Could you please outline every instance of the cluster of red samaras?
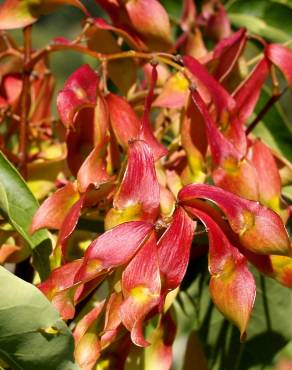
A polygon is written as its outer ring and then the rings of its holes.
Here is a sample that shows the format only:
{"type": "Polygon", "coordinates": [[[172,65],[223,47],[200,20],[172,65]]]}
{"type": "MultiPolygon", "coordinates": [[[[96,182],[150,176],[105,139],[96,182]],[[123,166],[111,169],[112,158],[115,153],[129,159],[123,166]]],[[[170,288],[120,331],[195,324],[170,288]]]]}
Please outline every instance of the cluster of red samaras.
{"type": "MultiPolygon", "coordinates": [[[[275,67],[282,72],[288,83],[292,86],[292,52],[284,46],[262,42],[263,50],[262,57],[244,81],[240,76],[238,64],[249,38],[245,29],[232,33],[224,8],[216,1],[207,2],[201,13],[197,14],[192,0],[185,0],[180,24],[181,36],[173,43],[168,15],[157,0],[120,1],[96,0],[111,17],[111,24],[102,19],[91,19],[85,34],[87,45],[80,42],[79,49],[87,49],[106,54],[121,53],[121,41],[137,52],[166,51],[171,54],[156,54],[178,66],[176,70],[154,59],[150,64],[136,57],[108,61],[101,77],[87,65],[82,66],[70,76],[57,98],[58,115],[66,129],[67,163],[74,181],[66,180],[64,185],[44,201],[33,219],[32,232],[42,228],[59,229],[54,256],[62,255],[60,264],[39,287],[54,304],[64,319],[74,319],[76,305],[90,295],[107,278],[112,292],[78,322],[74,331],[77,361],[83,369],[92,369],[104,349],[114,348],[121,364],[130,348],[128,330],[133,343],[139,346],[148,346],[143,332],[145,322],[155,315],[160,314],[159,323],[152,336],[153,356],[160,361],[162,370],[169,369],[171,362],[171,345],[175,335],[175,327],[164,300],[171,300],[185,276],[197,223],[202,223],[208,232],[209,246],[210,295],[217,308],[238,326],[243,340],[255,299],[256,285],[249,264],[288,287],[292,287],[292,251],[285,227],[289,214],[287,205],[281,200],[281,182],[277,163],[270,149],[262,142],[246,135],[246,123],[252,115],[264,84],[275,67]],[[70,259],[69,240],[77,225],[80,216],[94,211],[95,218],[104,220],[105,232],[93,240],[80,259],[70,259]],[[217,43],[213,51],[207,51],[201,33],[217,43]],[[106,79],[111,80],[120,94],[108,92],[106,79]],[[169,55],[178,52],[186,56],[170,59],[169,55]],[[141,101],[145,97],[144,107],[140,115],[141,101]],[[154,118],[151,108],[158,112],[154,118]],[[114,345],[119,342],[119,351],[114,345]]],[[[0,100],[1,107],[13,105],[17,94],[15,80],[19,74],[6,74],[3,79],[0,100]],[[10,88],[10,81],[14,82],[15,90],[10,88]]],[[[9,5],[19,6],[19,0],[8,0],[3,7],[9,29],[9,5]]],[[[69,40],[57,39],[54,45],[70,44],[69,40]]],[[[78,0],[62,2],[78,6],[78,0]]]]}

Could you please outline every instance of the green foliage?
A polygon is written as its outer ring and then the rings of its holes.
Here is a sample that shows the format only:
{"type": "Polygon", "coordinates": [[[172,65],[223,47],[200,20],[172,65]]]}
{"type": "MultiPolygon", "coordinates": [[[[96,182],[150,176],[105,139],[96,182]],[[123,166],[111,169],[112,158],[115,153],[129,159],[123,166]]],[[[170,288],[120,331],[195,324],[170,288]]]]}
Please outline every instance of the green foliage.
{"type": "Polygon", "coordinates": [[[291,0],[233,0],[227,2],[226,7],[232,23],[237,27],[246,27],[249,31],[261,36],[272,42],[286,42],[290,40],[292,35],[292,25],[291,21],[292,15],[292,4],[291,0]]]}
{"type": "Polygon", "coordinates": [[[6,299],[1,299],[0,306],[0,360],[11,367],[14,370],[78,370],[73,361],[74,342],[71,333],[64,322],[60,318],[56,310],[36,287],[19,279],[2,267],[0,267],[0,296],[6,299]]]}
{"type": "MultiPolygon", "coordinates": [[[[211,301],[208,289],[210,273],[207,269],[207,248],[202,248],[204,257],[193,257],[192,253],[196,254],[196,248],[208,246],[208,239],[198,221],[198,226],[187,273],[171,311],[176,313],[178,332],[174,346],[175,354],[172,370],[274,370],[282,357],[292,359],[292,322],[290,316],[292,308],[292,292],[271,279],[264,277],[251,267],[257,283],[257,297],[248,328],[247,339],[243,344],[239,342],[239,330],[222,316],[211,301]]],[[[74,341],[70,330],[52,305],[36,287],[18,278],[0,266],[0,369],[25,370],[78,370],[74,361],[74,341]]],[[[45,229],[30,234],[32,219],[39,206],[37,201],[18,171],[0,151],[0,214],[20,235],[22,247],[28,245],[31,251],[32,262],[41,279],[46,280],[50,273],[49,256],[51,252],[50,233],[45,229]]],[[[68,229],[55,235],[55,253],[51,257],[56,266],[66,266],[65,258],[69,260],[80,257],[96,236],[104,232],[104,216],[107,212],[112,195],[105,200],[94,200],[98,182],[93,181],[84,193],[78,189],[78,175],[76,180],[78,197],[87,196],[86,202],[62,221],[61,228],[68,229]],[[67,245],[74,251],[61,261],[57,252],[63,236],[64,246],[74,230],[78,230],[67,245]],[[79,252],[74,256],[75,249],[79,252]]],[[[250,33],[261,36],[268,41],[291,45],[292,37],[292,0],[230,0],[223,2],[234,28],[246,27],[250,33]]],[[[288,161],[292,161],[292,121],[288,119],[291,112],[291,92],[286,91],[280,100],[272,106],[252,132],[248,139],[253,140],[253,136],[261,138],[282,160],[280,167],[288,161]]],[[[49,44],[54,45],[54,38],[62,35],[72,47],[78,45],[81,39],[84,48],[89,38],[85,29],[81,32],[79,9],[61,8],[56,14],[40,18],[33,29],[33,52],[49,44]]],[[[108,63],[97,58],[64,48],[64,53],[48,53],[45,58],[45,68],[56,77],[56,90],[60,90],[66,78],[85,62],[101,73],[101,96],[106,100],[109,92],[117,92],[118,88],[108,78],[108,63]]],[[[112,369],[110,364],[120,358],[127,357],[125,370],[159,370],[159,364],[153,369],[149,363],[149,354],[158,348],[143,348],[132,346],[127,356],[127,337],[123,328],[110,346],[101,347],[101,358],[97,353],[98,365],[92,365],[94,370],[112,369]]],[[[87,127],[79,138],[79,129],[72,129],[70,142],[64,128],[54,126],[56,121],[55,97],[50,102],[49,94],[42,91],[45,102],[52,107],[53,115],[44,116],[43,122],[53,122],[51,139],[39,139],[53,145],[59,140],[69,148],[74,144],[79,155],[87,145],[96,147],[96,143],[87,142],[91,118],[84,116],[87,127]]],[[[107,313],[95,318],[89,326],[88,335],[75,343],[76,347],[80,346],[80,359],[75,359],[79,364],[96,345],[106,331],[102,324],[107,313]],[[91,342],[93,327],[100,329],[91,342]]],[[[260,59],[259,40],[249,39],[244,53],[236,62],[231,77],[237,82],[245,76],[240,66],[250,66],[260,59]]],[[[115,138],[109,151],[110,164],[107,169],[117,185],[121,181],[126,162],[120,166],[120,162],[129,152],[121,153],[115,138]],[[115,159],[115,150],[119,153],[115,159]]],[[[178,26],[183,1],[161,0],[175,26],[172,30],[174,40],[183,33],[183,29],[178,26]]],[[[75,330],[86,309],[95,303],[92,294],[100,281],[93,281],[93,286],[84,278],[85,288],[90,288],[84,301],[78,304],[72,326],[75,330]]],[[[141,72],[133,89],[124,95],[140,115],[145,92],[138,82],[145,77],[141,72]]],[[[62,291],[65,284],[62,279],[69,280],[77,270],[73,268],[57,278],[53,277],[46,282],[51,292],[43,291],[52,299],[58,288],[62,291]]],[[[118,265],[116,273],[101,277],[111,284],[106,296],[108,297],[113,285],[113,293],[121,289],[126,298],[120,278],[122,270],[118,265]]],[[[259,114],[271,97],[271,80],[264,87],[250,123],[259,114]]],[[[174,142],[167,148],[178,152],[184,149],[176,127],[183,121],[181,115],[179,119],[174,118],[172,124],[174,142]]],[[[60,188],[60,184],[73,181],[76,174],[68,175],[57,171],[52,183],[55,190],[60,188]]],[[[96,0],[82,0],[83,4],[89,9],[92,17],[104,16],[104,12],[96,4],[96,0]]],[[[292,201],[291,174],[282,190],[283,196],[292,201]]],[[[202,36],[210,52],[215,43],[207,33],[206,28],[202,27],[202,36]]],[[[114,36],[118,46],[122,43],[123,51],[133,48],[122,41],[124,36],[118,33],[114,36]]],[[[172,73],[176,64],[180,67],[179,58],[172,54],[168,71],[172,73]]],[[[39,153],[33,154],[29,160],[33,163],[43,159],[42,149],[39,145],[39,153]]],[[[175,109],[163,108],[163,120],[169,121],[175,109]]],[[[82,101],[84,90],[73,87],[74,99],[82,101]]],[[[148,325],[146,332],[149,339],[157,323],[156,317],[148,325]]],[[[31,113],[27,118],[28,124],[41,123],[37,113],[35,122],[31,113]]],[[[42,80],[42,73],[35,68],[30,75],[42,80]]],[[[201,11],[204,1],[196,0],[197,14],[201,11]]],[[[23,35],[21,30],[15,33],[16,39],[22,43],[23,35]]],[[[117,59],[118,70],[121,76],[121,62],[132,59],[117,59]]],[[[28,131],[28,142],[39,141],[28,131]]],[[[92,268],[98,270],[99,259],[93,260],[92,268]]],[[[225,79],[226,88],[230,91],[233,82],[225,79]]],[[[7,110],[7,123],[13,122],[11,112],[7,110]]],[[[97,172],[95,168],[88,166],[88,175],[97,172]]],[[[93,122],[102,121],[103,107],[99,117],[93,122]]],[[[77,279],[68,282],[75,288],[77,279]]],[[[22,54],[22,45],[14,52],[22,54]]],[[[132,191],[134,181],[130,181],[129,192],[132,191]]],[[[146,38],[151,36],[151,30],[147,29],[146,38]]],[[[160,220],[169,221],[164,213],[160,220]]],[[[184,56],[184,48],[176,50],[184,56]]],[[[57,201],[56,211],[63,204],[57,201]]],[[[13,155],[18,149],[17,144],[12,150],[13,155]]],[[[140,67],[144,64],[133,57],[140,67]]],[[[275,68],[281,85],[280,72],[275,68]]],[[[143,16],[136,21],[139,27],[143,16]]],[[[17,72],[23,76],[22,66],[17,72]]],[[[133,280],[139,273],[138,269],[133,276],[133,280]]],[[[106,15],[105,19],[111,23],[110,17],[106,15]]],[[[120,4],[132,3],[120,0],[120,4]]],[[[179,203],[174,201],[173,210],[179,203]]],[[[20,112],[15,108],[15,117],[20,112]]],[[[135,168],[134,177],[139,177],[135,168]]],[[[100,111],[95,107],[97,117],[100,111]]],[[[123,113],[120,109],[118,113],[123,117],[123,113]]],[[[51,195],[50,189],[45,197],[51,195]]],[[[164,88],[163,83],[157,90],[164,88]]],[[[205,166],[210,165],[208,158],[205,166]]],[[[34,275],[34,282],[39,277],[34,275]]],[[[91,21],[86,25],[92,27],[91,21]]],[[[36,88],[35,95],[40,94],[36,88]]],[[[142,192],[145,181],[143,177],[142,192]]],[[[115,137],[112,131],[109,136],[115,137]]],[[[160,169],[162,174],[163,160],[160,169]]],[[[51,217],[56,217],[53,211],[51,217]]],[[[48,162],[53,158],[47,157],[48,162]]],[[[207,181],[212,181],[210,176],[207,181]]]]}
{"type": "Polygon", "coordinates": [[[2,153],[0,153],[0,208],[3,215],[7,220],[24,239],[28,244],[32,250],[35,264],[42,279],[43,279],[48,275],[49,271],[48,255],[50,254],[51,245],[48,232],[45,230],[41,230],[31,235],[29,229],[31,224],[32,218],[38,207],[37,201],[27,186],[25,182],[13,165],[8,161],[2,153]]]}
{"type": "MultiPolygon", "coordinates": [[[[292,161],[292,153],[291,149],[292,141],[292,124],[286,116],[280,103],[275,103],[272,107],[257,126],[254,130],[254,134],[258,137],[262,138],[267,144],[277,152],[284,156],[290,161],[292,161]]],[[[268,88],[267,88],[262,91],[260,99],[257,106],[256,113],[260,112],[263,107],[270,97],[270,92],[268,88]]]]}

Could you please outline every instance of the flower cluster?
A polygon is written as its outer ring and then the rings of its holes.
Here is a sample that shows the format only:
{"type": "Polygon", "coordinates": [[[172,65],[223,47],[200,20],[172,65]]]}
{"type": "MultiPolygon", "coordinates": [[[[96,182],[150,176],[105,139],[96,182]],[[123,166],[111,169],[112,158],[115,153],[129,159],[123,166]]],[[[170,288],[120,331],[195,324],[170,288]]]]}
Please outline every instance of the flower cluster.
{"type": "MultiPolygon", "coordinates": [[[[158,0],[95,0],[109,15],[111,22],[91,17],[78,0],[52,2],[51,8],[64,2],[82,8],[87,17],[82,35],[74,41],[58,38],[48,47],[32,53],[26,65],[31,74],[28,83],[23,77],[19,51],[11,46],[12,41],[2,36],[1,52],[9,57],[10,65],[2,68],[0,104],[2,116],[11,118],[11,130],[15,129],[21,104],[28,104],[29,131],[27,137],[30,147],[25,165],[28,182],[41,172],[50,171],[49,187],[35,190],[43,202],[33,218],[31,232],[44,228],[58,230],[51,258],[52,273],[37,286],[58,309],[63,319],[74,320],[75,356],[82,369],[92,369],[99,359],[123,362],[133,343],[144,348],[152,343],[152,355],[160,361],[162,370],[170,369],[172,359],[171,345],[175,337],[175,324],[169,310],[187,270],[193,243],[204,226],[209,238],[208,260],[210,276],[209,290],[211,298],[218,310],[239,328],[241,341],[245,338],[256,294],[256,285],[250,266],[292,288],[292,249],[285,226],[289,216],[289,208],[281,196],[280,161],[266,144],[251,134],[257,120],[250,122],[264,84],[271,78],[274,102],[281,96],[276,73],[281,72],[291,87],[292,83],[292,51],[279,44],[268,44],[262,39],[256,38],[263,50],[255,67],[244,77],[239,68],[246,47],[255,37],[242,28],[233,33],[223,6],[218,1],[208,1],[199,14],[192,0],[185,0],[179,24],[180,34],[174,42],[168,14],[158,0]],[[60,121],[52,121],[50,107],[53,94],[53,80],[46,57],[51,52],[70,49],[92,56],[100,61],[98,73],[86,64],[77,69],[67,80],[57,97],[57,108],[60,121]],[[157,326],[150,338],[145,338],[144,328],[155,315],[159,317],[157,326]],[[210,52],[203,41],[207,36],[216,45],[210,52]],[[91,309],[84,315],[79,307],[92,301],[91,309]],[[91,225],[91,231],[81,232],[81,223],[91,225]],[[106,285],[108,291],[103,298],[100,292],[106,285]],[[29,83],[29,98],[23,95],[29,83]]],[[[40,4],[34,13],[19,0],[6,0],[0,9],[0,28],[15,28],[14,13],[22,10],[18,27],[28,26],[36,20],[36,14],[46,13],[49,6],[40,4]]],[[[6,153],[15,162],[13,153],[6,153]]]]}

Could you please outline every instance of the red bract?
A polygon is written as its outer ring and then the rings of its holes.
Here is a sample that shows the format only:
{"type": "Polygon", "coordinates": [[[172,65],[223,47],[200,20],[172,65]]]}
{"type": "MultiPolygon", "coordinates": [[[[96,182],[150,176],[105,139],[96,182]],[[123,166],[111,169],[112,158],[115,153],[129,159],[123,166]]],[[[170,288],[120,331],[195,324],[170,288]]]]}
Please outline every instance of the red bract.
{"type": "Polygon", "coordinates": [[[31,227],[31,232],[35,232],[37,230],[41,228],[60,229],[65,218],[68,212],[75,202],[78,200],[79,196],[78,192],[76,188],[76,184],[72,183],[68,183],[62,188],[58,190],[43,203],[34,216],[31,227]]]}
{"type": "Polygon", "coordinates": [[[194,24],[196,17],[196,8],[195,4],[193,0],[183,0],[183,5],[181,17],[180,22],[181,27],[185,32],[190,30],[194,24]]]}
{"type": "Polygon", "coordinates": [[[236,109],[239,121],[243,124],[245,124],[247,120],[251,115],[254,110],[260,94],[263,85],[268,76],[270,67],[269,61],[264,57],[256,66],[248,77],[239,87],[234,94],[234,98],[236,102],[236,109]]]}
{"type": "Polygon", "coordinates": [[[142,141],[134,141],[129,143],[128,156],[128,163],[122,180],[120,186],[115,195],[113,202],[114,208],[110,210],[106,217],[106,229],[110,228],[122,222],[136,220],[142,220],[152,222],[154,222],[158,215],[159,210],[160,190],[155,171],[153,156],[147,144],[142,141]],[[140,191],[143,187],[143,192],[140,191]]]}
{"type": "Polygon", "coordinates": [[[205,121],[206,131],[212,155],[213,160],[216,165],[221,164],[227,159],[233,159],[236,161],[240,160],[242,156],[241,155],[232,144],[219,130],[208,111],[207,107],[199,94],[194,88],[191,92],[192,99],[198,109],[203,117],[205,121]]]}
{"type": "Polygon", "coordinates": [[[170,24],[168,15],[160,3],[156,0],[147,1],[143,0],[139,0],[134,2],[131,1],[124,4],[120,2],[114,2],[107,0],[96,0],[96,2],[102,6],[108,13],[113,21],[114,25],[128,32],[135,34],[144,42],[145,42],[149,49],[160,49],[164,50],[169,48],[171,44],[170,31],[170,24]]]}
{"type": "Polygon", "coordinates": [[[83,263],[75,278],[75,282],[84,282],[92,279],[111,269],[127,263],[134,255],[143,244],[148,237],[153,226],[147,222],[137,221],[123,223],[108,231],[92,242],[86,251],[83,263]]]}
{"type": "Polygon", "coordinates": [[[68,165],[72,173],[76,176],[85,159],[96,146],[105,146],[107,139],[109,124],[109,119],[107,107],[103,97],[99,96],[94,108],[87,108],[83,109],[78,113],[74,123],[74,127],[67,131],[67,140],[68,158],[67,156],[68,165]]]}
{"type": "Polygon", "coordinates": [[[125,300],[121,306],[120,311],[122,322],[131,333],[131,338],[134,344],[145,347],[150,344],[144,339],[142,326],[145,316],[160,302],[160,296],[161,284],[159,270],[157,249],[155,233],[152,233],[147,241],[144,245],[128,265],[124,271],[122,277],[122,289],[125,300]]]}
{"type": "Polygon", "coordinates": [[[81,369],[87,370],[91,370],[96,362],[99,356],[100,352],[100,345],[98,336],[96,332],[96,324],[104,305],[105,301],[97,303],[95,307],[80,320],[76,326],[73,333],[75,342],[75,357],[77,362],[81,369]]]}
{"type": "Polygon", "coordinates": [[[235,103],[233,99],[223,87],[216,81],[212,75],[210,75],[206,68],[194,58],[189,56],[183,57],[183,62],[189,71],[207,87],[211,94],[211,97],[214,99],[214,103],[216,107],[219,120],[223,119],[225,115],[232,111],[235,107],[235,103]]]}
{"type": "MultiPolygon", "coordinates": [[[[227,358],[234,341],[232,328],[220,321],[220,314],[213,311],[214,306],[239,328],[241,341],[245,338],[259,280],[263,299],[256,305],[254,318],[267,315],[267,307],[278,301],[268,290],[273,281],[258,279],[258,273],[274,279],[284,286],[292,288],[292,258],[291,245],[285,225],[291,210],[291,165],[288,160],[290,140],[285,136],[289,128],[284,116],[289,113],[286,98],[274,105],[283,95],[282,85],[292,84],[292,51],[283,45],[273,44],[243,28],[233,32],[225,9],[219,0],[183,0],[179,19],[171,18],[161,3],[171,6],[165,0],[96,0],[91,4],[92,16],[78,0],[5,0],[0,7],[0,28],[23,28],[23,46],[6,31],[0,31],[0,241],[0,263],[15,262],[15,274],[38,286],[68,323],[55,319],[32,326],[26,347],[32,346],[32,353],[40,352],[36,367],[74,368],[73,359],[82,370],[115,369],[169,370],[174,367],[172,349],[178,327],[178,343],[185,354],[183,368],[193,367],[192,352],[196,351],[196,366],[204,368],[212,366],[245,368],[241,359],[246,359],[250,345],[269,336],[270,332],[257,331],[237,357],[227,358]],[[86,16],[74,38],[56,37],[39,49],[33,39],[35,34],[34,22],[43,15],[66,3],[82,10],[86,16]],[[57,96],[57,117],[54,108],[55,85],[60,83],[50,68],[51,55],[66,52],[77,54],[93,66],[81,65],[69,76],[57,96]],[[70,344],[70,330],[75,338],[75,352],[63,354],[65,346],[70,344]],[[94,18],[99,4],[108,15],[108,19],[94,18]],[[264,104],[264,99],[270,86],[272,94],[264,104]],[[257,54],[255,43],[263,48],[262,54],[257,54]],[[207,255],[210,275],[206,273],[207,255]],[[203,353],[207,347],[208,361],[203,353]]],[[[6,326],[0,315],[0,362],[0,368],[34,368],[34,363],[23,352],[23,329],[14,333],[12,324],[7,337],[1,335],[6,326]]],[[[233,13],[232,21],[244,23],[246,18],[241,16],[242,1],[230,1],[227,9],[233,13]]],[[[266,320],[276,340],[276,310],[271,306],[271,315],[266,320]]],[[[282,353],[281,344],[289,340],[282,328],[276,350],[282,353]]],[[[19,325],[34,325],[28,313],[29,320],[18,320],[19,325]]],[[[277,1],[277,9],[288,6],[277,1]]],[[[9,284],[13,296],[15,283],[9,284]]],[[[38,308],[34,306],[32,312],[35,317],[38,308]]]]}
{"type": "Polygon", "coordinates": [[[58,310],[64,319],[69,319],[73,317],[75,312],[74,305],[74,296],[77,289],[71,289],[74,284],[74,278],[79,269],[82,264],[82,259],[78,259],[80,260],[75,260],[59,268],[55,269],[47,280],[41,283],[38,287],[52,302],[58,310]]]}
{"type": "MultiPolygon", "coordinates": [[[[205,124],[204,118],[196,106],[193,102],[190,95],[188,102],[186,110],[184,115],[182,119],[181,130],[181,134],[182,144],[188,156],[190,156],[190,162],[196,157],[195,152],[199,151],[204,158],[207,152],[208,142],[206,133],[205,124]]],[[[203,166],[203,160],[201,164],[203,166]]]]}
{"type": "Polygon", "coordinates": [[[102,347],[105,347],[112,343],[116,337],[118,332],[118,329],[121,323],[121,319],[119,314],[119,310],[123,300],[122,293],[113,293],[110,297],[107,303],[105,317],[105,321],[104,325],[103,334],[100,340],[102,347]]]}
{"type": "Polygon", "coordinates": [[[292,50],[284,46],[276,44],[271,44],[266,47],[265,53],[268,59],[280,69],[283,73],[289,84],[290,85],[292,85],[292,50]]]}
{"type": "Polygon", "coordinates": [[[105,158],[106,156],[107,142],[102,142],[94,148],[85,160],[79,170],[77,174],[77,180],[79,191],[82,193],[86,192],[92,184],[97,190],[105,184],[110,182],[111,178],[107,172],[105,158]]]}
{"type": "Polygon", "coordinates": [[[177,72],[176,74],[170,76],[163,88],[162,92],[157,98],[154,102],[153,105],[157,107],[174,108],[181,108],[184,106],[187,95],[188,82],[181,72],[177,72]]]}
{"type": "Polygon", "coordinates": [[[155,137],[152,130],[150,119],[150,112],[153,99],[154,90],[157,79],[157,71],[156,66],[157,65],[153,64],[152,69],[152,73],[149,91],[146,97],[143,115],[141,121],[139,136],[140,139],[145,141],[150,147],[153,153],[155,161],[156,160],[167,154],[167,150],[155,137]]]}
{"type": "Polygon", "coordinates": [[[171,35],[170,24],[168,15],[165,10],[162,6],[159,1],[155,0],[138,0],[134,2],[132,1],[126,2],[125,7],[131,24],[136,31],[141,35],[142,39],[145,39],[151,49],[159,47],[163,48],[169,48],[171,41],[171,35]]]}
{"type": "Polygon", "coordinates": [[[209,288],[212,299],[219,310],[239,327],[242,341],[245,338],[247,326],[253,306],[256,294],[256,286],[255,281],[251,273],[247,267],[247,260],[229,241],[225,234],[209,215],[195,208],[188,208],[191,213],[198,217],[205,225],[208,229],[209,243],[209,269],[211,276],[209,288]]]}
{"type": "Polygon", "coordinates": [[[208,37],[212,38],[216,40],[220,40],[225,38],[229,36],[231,32],[231,25],[224,7],[219,2],[217,7],[214,7],[211,11],[208,9],[212,7],[212,5],[207,3],[203,9],[202,15],[206,18],[206,32],[208,37]]]}
{"type": "MultiPolygon", "coordinates": [[[[238,152],[243,156],[246,152],[246,147],[247,145],[244,131],[239,121],[235,115],[236,103],[232,97],[208,72],[205,67],[193,58],[186,56],[183,59],[185,65],[191,73],[203,83],[208,89],[214,102],[216,110],[216,121],[227,139],[231,142],[238,152]]],[[[204,117],[206,116],[201,112],[204,117]]]]}
{"type": "Polygon", "coordinates": [[[15,104],[20,96],[22,87],[22,82],[19,75],[7,75],[3,77],[2,81],[2,85],[1,87],[2,93],[0,97],[0,107],[7,107],[7,106],[15,104]]]}
{"type": "Polygon", "coordinates": [[[244,49],[247,40],[246,29],[241,29],[229,37],[227,37],[220,41],[216,46],[214,50],[213,57],[210,63],[210,69],[212,73],[216,80],[221,81],[229,75],[244,49]]]}
{"type": "Polygon", "coordinates": [[[57,100],[57,106],[59,114],[64,125],[68,128],[73,125],[73,120],[75,115],[78,111],[87,107],[93,107],[96,105],[97,95],[97,91],[99,80],[97,75],[88,65],[84,65],[75,71],[65,83],[64,87],[58,95],[57,100]]]}
{"type": "Polygon", "coordinates": [[[111,93],[106,96],[106,101],[108,105],[111,125],[116,138],[119,144],[123,146],[123,148],[127,148],[129,140],[137,139],[139,133],[140,123],[139,119],[133,109],[128,103],[125,99],[117,95],[111,93]]]}
{"type": "Polygon", "coordinates": [[[171,290],[176,289],[182,281],[186,271],[189,259],[190,249],[195,229],[195,224],[181,207],[178,207],[173,216],[173,219],[170,225],[159,240],[158,245],[158,256],[160,272],[162,277],[162,292],[164,296],[171,290]]]}
{"type": "MultiPolygon", "coordinates": [[[[194,102],[204,118],[206,126],[206,131],[214,163],[216,166],[212,174],[215,184],[227,190],[249,199],[254,200],[258,200],[258,190],[255,170],[247,160],[242,158],[242,154],[236,149],[232,142],[227,139],[219,130],[213,121],[209,113],[205,104],[195,89],[191,94],[194,102]]],[[[238,125],[239,131],[237,132],[243,132],[238,125]]]]}
{"type": "Polygon", "coordinates": [[[273,272],[269,274],[271,276],[278,281],[283,285],[290,288],[292,287],[292,258],[283,256],[271,256],[271,261],[273,272]]]}
{"type": "MultiPolygon", "coordinates": [[[[63,90],[58,94],[57,101],[57,106],[61,119],[67,130],[68,165],[72,173],[76,176],[82,164],[83,164],[82,172],[86,171],[88,176],[88,170],[84,167],[93,166],[98,166],[97,175],[90,175],[93,181],[95,177],[100,178],[106,178],[105,169],[105,157],[106,145],[108,140],[109,120],[108,108],[105,100],[99,89],[99,79],[97,75],[88,65],[84,65],[72,74],[66,82],[63,90]],[[99,164],[96,165],[91,161],[100,156],[99,164]],[[85,163],[82,162],[90,154],[85,163]],[[93,151],[94,147],[97,150],[93,151]]],[[[81,180],[82,183],[81,187],[83,191],[88,181],[81,180]]]]}
{"type": "Polygon", "coordinates": [[[181,190],[178,197],[182,205],[191,206],[193,201],[199,198],[207,199],[213,201],[220,207],[227,217],[230,225],[234,232],[238,234],[241,242],[244,247],[258,254],[270,254],[291,255],[291,248],[287,232],[280,217],[271,210],[266,208],[258,203],[241,198],[220,188],[204,184],[195,184],[193,185],[188,185],[181,190]]]}
{"type": "Polygon", "coordinates": [[[57,245],[61,247],[62,255],[66,257],[66,250],[67,242],[69,238],[75,229],[77,225],[78,220],[81,214],[82,209],[84,205],[86,195],[84,193],[77,202],[72,206],[64,219],[61,227],[60,230],[58,238],[57,245]]]}
{"type": "Polygon", "coordinates": [[[269,148],[263,143],[259,139],[251,146],[251,160],[256,170],[257,174],[257,178],[259,190],[259,199],[261,203],[272,209],[276,212],[279,212],[280,208],[281,184],[281,180],[278,168],[275,160],[269,148]]]}
{"type": "Polygon", "coordinates": [[[134,2],[130,1],[130,2],[123,3],[119,1],[100,0],[96,0],[97,3],[101,5],[110,16],[114,25],[119,28],[132,35],[134,35],[140,39],[139,44],[146,44],[150,50],[163,50],[168,49],[171,45],[171,41],[170,24],[168,15],[160,3],[156,0],[147,1],[143,0],[139,0],[134,2]]]}

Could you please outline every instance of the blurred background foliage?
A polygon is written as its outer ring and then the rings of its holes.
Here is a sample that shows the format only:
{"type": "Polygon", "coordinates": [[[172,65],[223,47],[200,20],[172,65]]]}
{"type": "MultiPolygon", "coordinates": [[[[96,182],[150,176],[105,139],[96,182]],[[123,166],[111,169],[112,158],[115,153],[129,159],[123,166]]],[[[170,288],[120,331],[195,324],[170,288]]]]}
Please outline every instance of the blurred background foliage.
{"type": "MultiPolygon", "coordinates": [[[[230,323],[213,307],[208,294],[208,276],[206,256],[203,256],[190,263],[185,281],[174,305],[173,313],[177,317],[178,333],[174,348],[175,356],[175,370],[287,370],[292,369],[292,292],[271,280],[257,275],[258,292],[255,307],[249,327],[247,342],[239,343],[239,331],[230,323]]],[[[234,28],[245,27],[251,32],[259,35],[271,42],[283,43],[292,46],[292,0],[229,0],[224,3],[234,28]]],[[[292,161],[292,120],[291,91],[286,91],[280,101],[276,103],[255,130],[255,134],[263,139],[279,154],[292,161]]],[[[42,47],[56,37],[74,38],[81,29],[80,22],[82,15],[78,9],[64,6],[51,15],[41,18],[33,28],[33,44],[35,48],[42,47]]],[[[77,53],[67,51],[51,55],[51,68],[56,77],[56,91],[60,90],[64,82],[71,73],[82,64],[89,63],[93,68],[97,68],[97,62],[91,58],[77,53]]],[[[252,60],[261,52],[256,43],[251,43],[245,53],[243,67],[247,70],[253,66],[252,60]]],[[[162,0],[163,4],[174,19],[180,16],[182,0],[162,0]]],[[[82,0],[92,15],[98,17],[107,17],[93,0],[82,0]]],[[[257,112],[261,109],[270,96],[270,88],[268,83],[258,103],[257,112]]],[[[292,201],[291,178],[283,190],[286,197],[292,201]]],[[[20,31],[12,31],[17,40],[22,43],[22,35],[20,31]]],[[[202,1],[196,1],[199,10],[202,1]]],[[[134,370],[139,370],[137,365],[134,370]]],[[[144,356],[141,352],[138,356],[144,356]]]]}

